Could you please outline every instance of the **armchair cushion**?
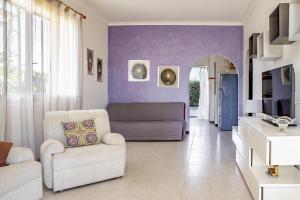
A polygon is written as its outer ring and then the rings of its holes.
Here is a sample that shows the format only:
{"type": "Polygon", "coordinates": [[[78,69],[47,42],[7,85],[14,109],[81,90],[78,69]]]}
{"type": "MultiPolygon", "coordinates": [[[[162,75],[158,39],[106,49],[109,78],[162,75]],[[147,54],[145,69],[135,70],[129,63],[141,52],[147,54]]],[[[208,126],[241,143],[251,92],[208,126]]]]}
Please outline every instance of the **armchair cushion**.
{"type": "Polygon", "coordinates": [[[102,143],[109,145],[125,145],[125,140],[123,136],[119,134],[115,133],[109,133],[111,134],[107,134],[102,137],[102,143]]]}
{"type": "Polygon", "coordinates": [[[96,163],[103,163],[111,161],[119,160],[123,160],[124,158],[124,150],[122,147],[118,146],[113,146],[102,144],[100,144],[102,143],[94,145],[77,147],[75,148],[66,148],[64,152],[53,155],[53,165],[52,163],[53,170],[65,170],[75,168],[80,168],[84,166],[87,166],[92,165],[96,163]]]}
{"type": "Polygon", "coordinates": [[[40,152],[40,157],[42,165],[43,176],[45,185],[49,188],[52,188],[53,183],[52,178],[53,176],[52,171],[53,173],[52,166],[52,155],[57,154],[55,153],[60,153],[64,152],[65,149],[64,144],[57,140],[47,140],[41,145],[40,152]]]}
{"type": "Polygon", "coordinates": [[[32,161],[34,160],[34,156],[32,150],[28,148],[22,147],[15,147],[10,150],[10,151],[7,158],[7,163],[12,164],[20,163],[26,161],[32,161]]]}
{"type": "Polygon", "coordinates": [[[11,148],[13,144],[9,142],[1,142],[0,140],[0,167],[3,166],[7,165],[6,164],[7,157],[11,148]]]}

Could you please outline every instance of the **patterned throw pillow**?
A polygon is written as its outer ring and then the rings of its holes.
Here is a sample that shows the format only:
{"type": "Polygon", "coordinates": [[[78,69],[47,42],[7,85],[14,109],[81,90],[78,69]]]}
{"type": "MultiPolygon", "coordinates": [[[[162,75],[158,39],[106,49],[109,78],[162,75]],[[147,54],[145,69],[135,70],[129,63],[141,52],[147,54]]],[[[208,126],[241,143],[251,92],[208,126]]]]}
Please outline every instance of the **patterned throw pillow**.
{"type": "Polygon", "coordinates": [[[63,127],[65,136],[66,137],[67,145],[70,147],[86,146],[87,145],[96,144],[97,142],[97,138],[95,125],[95,121],[93,119],[89,119],[87,120],[75,122],[63,122],[61,123],[63,127]]]}

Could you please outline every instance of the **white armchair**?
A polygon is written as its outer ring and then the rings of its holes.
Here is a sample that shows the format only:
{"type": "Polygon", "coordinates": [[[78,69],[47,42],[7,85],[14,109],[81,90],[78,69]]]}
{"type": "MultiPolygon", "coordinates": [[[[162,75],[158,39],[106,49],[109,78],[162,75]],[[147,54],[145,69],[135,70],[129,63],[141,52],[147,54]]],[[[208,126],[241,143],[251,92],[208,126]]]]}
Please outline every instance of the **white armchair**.
{"type": "Polygon", "coordinates": [[[124,176],[126,157],[126,149],[124,137],[115,133],[110,133],[110,127],[108,115],[106,110],[101,109],[99,110],[95,110],[67,111],[47,112],[44,121],[44,135],[45,141],[41,147],[40,152],[44,182],[46,187],[55,191],[61,191],[65,189],[114,178],[124,176]],[[62,122],[85,120],[91,118],[95,119],[96,132],[99,144],[72,148],[65,148],[66,144],[66,141],[61,123],[62,122]]]}
{"type": "Polygon", "coordinates": [[[42,175],[41,166],[39,162],[34,161],[34,156],[32,152],[29,148],[16,147],[11,149],[8,155],[7,160],[8,166],[2,167],[0,169],[0,199],[3,200],[28,199],[34,200],[41,199],[43,196],[42,175]]]}

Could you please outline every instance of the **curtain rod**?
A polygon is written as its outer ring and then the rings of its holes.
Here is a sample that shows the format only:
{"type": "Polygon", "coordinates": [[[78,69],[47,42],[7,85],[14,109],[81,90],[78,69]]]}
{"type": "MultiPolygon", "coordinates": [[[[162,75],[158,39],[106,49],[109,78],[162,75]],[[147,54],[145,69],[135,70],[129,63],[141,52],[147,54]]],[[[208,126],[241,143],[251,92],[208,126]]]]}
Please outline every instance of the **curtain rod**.
{"type": "Polygon", "coordinates": [[[78,14],[83,18],[81,19],[86,19],[87,18],[86,15],[82,14],[84,13],[79,12],[65,3],[60,0],[55,0],[58,2],[66,6],[66,9],[64,10],[68,11],[70,9],[74,11],[74,12],[78,14]]]}

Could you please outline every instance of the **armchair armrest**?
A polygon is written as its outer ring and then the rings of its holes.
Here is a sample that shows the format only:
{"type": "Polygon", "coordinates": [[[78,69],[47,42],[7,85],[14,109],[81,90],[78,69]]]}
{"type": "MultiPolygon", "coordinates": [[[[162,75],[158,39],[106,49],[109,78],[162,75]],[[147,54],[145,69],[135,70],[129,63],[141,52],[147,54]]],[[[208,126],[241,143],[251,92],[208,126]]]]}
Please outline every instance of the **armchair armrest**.
{"type": "Polygon", "coordinates": [[[7,163],[10,164],[14,164],[23,162],[32,160],[32,161],[34,160],[34,156],[32,150],[28,148],[24,147],[15,147],[10,149],[7,159],[7,163]]]}
{"type": "Polygon", "coordinates": [[[102,138],[102,143],[109,145],[125,145],[125,140],[123,136],[119,134],[115,133],[111,133],[104,135],[102,138]]]}
{"type": "Polygon", "coordinates": [[[44,183],[47,187],[47,188],[52,189],[53,185],[52,182],[53,184],[52,177],[53,179],[52,168],[52,155],[64,152],[65,149],[64,144],[57,140],[47,140],[41,145],[40,152],[40,158],[42,165],[42,169],[43,173],[44,183]]]}

